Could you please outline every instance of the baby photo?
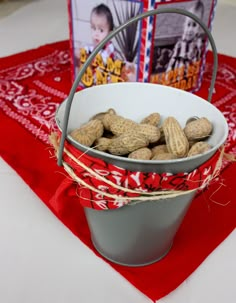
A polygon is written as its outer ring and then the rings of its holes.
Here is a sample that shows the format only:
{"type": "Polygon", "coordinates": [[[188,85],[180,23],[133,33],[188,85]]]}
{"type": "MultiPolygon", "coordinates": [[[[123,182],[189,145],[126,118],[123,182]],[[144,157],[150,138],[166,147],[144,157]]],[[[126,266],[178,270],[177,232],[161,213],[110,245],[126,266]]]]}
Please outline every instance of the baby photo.
{"type": "MultiPolygon", "coordinates": [[[[150,81],[154,83],[160,83],[190,90],[194,89],[200,84],[200,73],[204,63],[204,56],[207,44],[207,38],[206,34],[198,23],[193,19],[187,16],[171,13],[157,16],[156,20],[155,29],[153,54],[150,81]],[[186,79],[181,84],[180,81],[186,79]],[[178,87],[182,85],[183,87],[178,87]]],[[[211,22],[211,14],[214,2],[213,0],[192,0],[187,2],[177,3],[174,1],[167,3],[158,5],[158,8],[177,8],[186,10],[199,18],[202,22],[208,26],[211,22]]]]}
{"type": "MultiPolygon", "coordinates": [[[[70,0],[71,20],[71,29],[73,48],[73,52],[72,56],[74,65],[74,78],[77,76],[80,69],[99,44],[112,33],[114,29],[124,24],[127,20],[140,14],[142,10],[142,2],[118,0],[110,0],[99,2],[95,0],[89,0],[85,2],[81,0],[70,0]]],[[[124,29],[106,42],[104,46],[100,48],[92,63],[83,76],[80,84],[84,87],[101,84],[126,81],[132,82],[137,80],[139,56],[140,41],[139,37],[140,33],[140,27],[139,22],[135,22],[124,29]]]]}

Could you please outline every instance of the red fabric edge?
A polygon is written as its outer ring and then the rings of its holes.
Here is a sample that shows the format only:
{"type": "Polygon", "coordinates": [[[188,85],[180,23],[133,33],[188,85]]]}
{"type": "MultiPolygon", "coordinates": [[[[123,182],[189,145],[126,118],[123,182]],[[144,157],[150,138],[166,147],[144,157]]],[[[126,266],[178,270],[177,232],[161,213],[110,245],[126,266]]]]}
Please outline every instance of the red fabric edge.
{"type": "MultiPolygon", "coordinates": [[[[64,178],[64,170],[57,166],[55,158],[51,158],[48,147],[36,139],[15,121],[6,116],[0,110],[0,120],[7,130],[7,137],[3,131],[0,132],[0,138],[2,143],[0,149],[2,157],[22,178],[36,194],[51,210],[60,220],[62,219],[54,211],[48,203],[58,185],[64,178]],[[52,174],[45,175],[44,166],[46,162],[47,170],[52,172],[52,174]],[[32,146],[25,147],[25,142],[33,142],[32,146]],[[17,148],[13,148],[12,140],[17,148]],[[39,179],[33,177],[39,175],[39,179]],[[41,157],[34,157],[39,154],[41,157]]],[[[209,219],[208,233],[204,231],[205,237],[202,244],[207,243],[208,248],[202,245],[196,255],[196,248],[197,241],[195,241],[197,234],[192,228],[193,220],[193,213],[201,202],[201,209],[208,208],[200,214],[205,218],[209,213],[209,204],[207,201],[215,189],[213,187],[195,199],[176,236],[175,243],[175,251],[173,248],[170,252],[162,261],[155,264],[160,272],[168,264],[171,276],[177,277],[173,281],[172,290],[179,286],[180,277],[184,281],[235,228],[235,223],[229,223],[229,218],[235,215],[236,208],[233,202],[226,207],[211,203],[211,216],[209,219]],[[175,275],[175,265],[170,263],[170,258],[174,259],[173,255],[177,249],[185,250],[185,245],[186,241],[193,244],[192,252],[197,258],[191,259],[191,270],[182,270],[175,275]],[[217,213],[217,221],[220,217],[220,220],[214,229],[213,226],[215,217],[217,213]],[[191,230],[191,234],[187,234],[183,236],[183,230],[187,228],[191,230]],[[220,236],[216,239],[211,238],[216,232],[220,236]]],[[[3,62],[0,57],[1,68],[6,68],[19,63],[19,55],[21,55],[20,63],[22,63],[48,54],[48,49],[62,43],[68,44],[68,41],[61,41],[61,42],[49,44],[38,48],[3,58],[3,62]],[[21,60],[25,57],[25,61],[21,60]]],[[[130,268],[121,266],[111,263],[104,259],[110,265],[121,274],[139,290],[143,289],[143,283],[141,286],[135,278],[139,272],[139,268],[130,268]]],[[[164,285],[162,291],[157,289],[157,295],[153,297],[153,291],[146,285],[144,293],[153,300],[157,300],[169,293],[168,283],[165,283],[162,276],[155,276],[156,285],[164,285]]],[[[235,187],[235,183],[234,174],[236,170],[236,163],[234,163],[224,170],[223,180],[228,179],[226,184],[229,194],[235,187]]],[[[90,239],[85,240],[81,236],[80,239],[100,257],[103,259],[93,248],[90,239]]],[[[224,61],[230,63],[232,57],[220,54],[219,61],[224,61]]],[[[144,272],[148,273],[153,264],[142,268],[144,272]]],[[[226,192],[222,190],[223,199],[226,203],[226,192]]],[[[66,225],[77,237],[77,232],[66,225]]],[[[86,224],[82,217],[81,224],[86,224]]],[[[203,225],[199,224],[199,228],[204,229],[203,225]]],[[[187,254],[183,254],[184,259],[187,254]]]]}
{"type": "Polygon", "coordinates": [[[69,49],[69,40],[65,40],[53,43],[49,43],[33,49],[18,53],[8,56],[0,58],[0,63],[1,69],[9,68],[13,67],[17,65],[21,65],[32,60],[34,60],[44,56],[47,56],[51,51],[59,49],[63,47],[69,49]]]}
{"type": "MultiPolygon", "coordinates": [[[[86,221],[83,212],[80,213],[80,221],[79,225],[82,227],[81,234],[76,230],[67,225],[49,204],[49,200],[53,195],[57,187],[65,177],[63,169],[57,166],[56,159],[50,157],[50,153],[48,147],[36,139],[16,122],[10,119],[0,112],[0,118],[3,124],[8,130],[8,136],[6,137],[3,132],[0,132],[0,140],[5,143],[1,147],[2,158],[17,172],[36,194],[63,223],[68,228],[85,244],[98,256],[109,264],[137,288],[153,300],[157,300],[166,295],[170,292],[169,284],[163,281],[164,276],[155,276],[156,285],[161,284],[160,291],[157,291],[158,295],[153,298],[153,291],[146,284],[145,291],[143,285],[143,281],[135,279],[140,272],[140,268],[125,267],[111,263],[99,255],[94,249],[91,242],[86,221]],[[30,142],[34,143],[26,149],[24,142],[30,142]],[[11,148],[13,139],[18,149],[11,148]],[[44,165],[48,171],[52,172],[45,175],[44,165]],[[10,124],[15,123],[14,127],[6,127],[10,124]],[[39,158],[34,156],[39,154],[39,158]],[[34,176],[39,176],[39,178],[34,178],[34,176]],[[30,172],[28,167],[31,167],[30,172]]],[[[182,225],[175,238],[174,248],[170,252],[162,261],[148,266],[142,267],[142,271],[146,272],[150,272],[150,278],[155,265],[157,274],[167,268],[172,279],[171,291],[180,285],[179,280],[184,281],[231,232],[235,228],[235,224],[229,223],[234,221],[227,216],[234,216],[236,211],[234,204],[224,207],[211,204],[211,216],[207,219],[212,220],[207,227],[208,231],[200,233],[206,236],[201,240],[202,246],[198,246],[199,241],[195,241],[199,234],[198,230],[193,228],[193,222],[200,222],[205,219],[208,213],[205,209],[209,207],[207,200],[214,189],[206,191],[194,200],[192,205],[184,220],[182,225]],[[183,251],[183,256],[190,265],[186,268],[182,268],[181,272],[175,272],[175,255],[179,250],[183,251]],[[187,242],[192,249],[186,253],[185,246],[187,242]],[[203,218],[193,218],[197,214],[203,215],[203,218]],[[219,234],[217,238],[213,237],[215,233],[219,234]],[[188,233],[184,232],[186,229],[192,232],[188,233]],[[199,204],[201,208],[199,213],[199,204]],[[203,243],[207,243],[206,247],[203,243]],[[193,258],[190,257],[193,253],[193,258]]],[[[224,179],[227,179],[227,186],[229,191],[234,188],[235,184],[233,175],[236,168],[236,162],[225,169],[224,175],[224,179]]],[[[198,226],[204,229],[204,224],[198,226]]],[[[223,189],[222,192],[225,198],[225,192],[223,189]]]]}

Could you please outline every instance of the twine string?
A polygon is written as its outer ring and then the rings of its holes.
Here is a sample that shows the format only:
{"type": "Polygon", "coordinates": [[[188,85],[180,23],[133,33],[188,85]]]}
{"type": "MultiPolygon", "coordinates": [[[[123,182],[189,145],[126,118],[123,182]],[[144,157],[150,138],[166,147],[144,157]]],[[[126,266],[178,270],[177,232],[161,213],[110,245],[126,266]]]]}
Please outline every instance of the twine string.
{"type": "MultiPolygon", "coordinates": [[[[134,189],[135,190],[118,185],[107,179],[89,167],[80,160],[86,152],[85,152],[77,159],[68,149],[64,147],[64,153],[75,163],[82,168],[87,172],[93,177],[103,182],[108,185],[112,188],[123,191],[125,193],[135,194],[135,197],[125,196],[121,196],[114,194],[108,193],[97,188],[87,183],[77,175],[72,167],[67,162],[63,160],[62,163],[65,170],[70,177],[79,184],[93,192],[112,200],[111,202],[115,203],[118,201],[128,201],[130,202],[135,201],[139,202],[151,200],[157,200],[171,198],[175,198],[175,197],[196,192],[204,188],[209,185],[209,183],[219,175],[222,165],[223,158],[225,154],[224,152],[224,148],[222,148],[214,170],[212,174],[207,176],[205,180],[203,181],[201,186],[190,190],[162,190],[150,192],[146,192],[134,189]]],[[[58,156],[59,139],[56,133],[52,133],[49,138],[51,143],[54,147],[56,156],[58,156]]],[[[198,181],[192,181],[195,182],[200,182],[198,181]]]]}
{"type": "MultiPolygon", "coordinates": [[[[126,200],[134,201],[138,200],[142,201],[151,200],[157,200],[169,198],[173,198],[179,195],[184,195],[195,191],[196,189],[184,191],[174,191],[176,190],[170,191],[162,191],[156,192],[156,196],[143,196],[147,194],[142,192],[142,196],[133,197],[123,196],[123,197],[118,195],[107,193],[96,188],[86,183],[86,182],[76,175],[72,168],[64,161],[63,160],[63,165],[68,174],[77,182],[90,190],[112,199],[117,200],[121,200],[128,201],[126,200]]],[[[140,194],[140,190],[135,193],[140,194]]]]}
{"type": "MultiPolygon", "coordinates": [[[[114,188],[121,190],[127,193],[140,194],[144,194],[144,192],[143,191],[135,190],[130,189],[119,185],[114,183],[111,181],[105,178],[87,166],[77,158],[72,155],[66,148],[64,148],[64,152],[78,165],[83,168],[89,173],[97,179],[109,185],[114,188]]],[[[155,191],[151,192],[145,192],[145,195],[149,195],[152,196],[157,194],[164,195],[167,193],[174,192],[172,191],[155,191]]],[[[175,191],[178,192],[182,192],[180,191],[175,191]]],[[[63,161],[64,163],[66,162],[64,161],[63,161]]]]}

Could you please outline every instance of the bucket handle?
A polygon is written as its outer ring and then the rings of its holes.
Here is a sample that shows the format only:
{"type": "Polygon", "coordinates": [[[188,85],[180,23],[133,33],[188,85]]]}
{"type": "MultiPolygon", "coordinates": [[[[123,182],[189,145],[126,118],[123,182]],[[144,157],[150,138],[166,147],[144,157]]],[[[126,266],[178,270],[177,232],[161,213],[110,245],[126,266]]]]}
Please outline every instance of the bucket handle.
{"type": "Polygon", "coordinates": [[[58,166],[62,166],[62,156],[64,148],[64,143],[66,138],[67,132],[68,123],[70,111],[71,106],[75,93],[83,75],[90,64],[95,57],[104,46],[108,42],[118,33],[129,25],[147,17],[160,14],[171,13],[175,13],[187,16],[191,18],[198,23],[207,35],[213,52],[214,64],[212,75],[212,78],[209,90],[208,97],[208,101],[211,102],[213,92],[215,84],[218,66],[218,58],[216,46],[213,38],[211,33],[208,28],[200,18],[193,14],[187,11],[182,9],[172,8],[161,8],[144,12],[130,19],[123,24],[116,28],[101,41],[96,47],[90,55],[80,70],[73,84],[68,97],[66,104],[64,118],[64,122],[62,126],[62,132],[60,142],[57,162],[58,166]]]}

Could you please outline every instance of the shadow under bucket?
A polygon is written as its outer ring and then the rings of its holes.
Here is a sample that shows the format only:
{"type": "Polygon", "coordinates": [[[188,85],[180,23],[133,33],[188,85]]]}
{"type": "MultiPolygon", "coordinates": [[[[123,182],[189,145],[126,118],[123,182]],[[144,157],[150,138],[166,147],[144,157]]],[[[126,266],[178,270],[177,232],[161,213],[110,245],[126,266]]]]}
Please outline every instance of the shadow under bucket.
{"type": "Polygon", "coordinates": [[[188,209],[195,194],[195,192],[190,193],[173,198],[162,199],[158,201],[145,201],[141,203],[127,205],[118,209],[113,210],[99,211],[89,208],[84,208],[85,213],[91,234],[93,244],[98,252],[103,256],[113,262],[121,265],[132,266],[141,266],[150,264],[163,258],[170,250],[176,233],[188,209]]]}

